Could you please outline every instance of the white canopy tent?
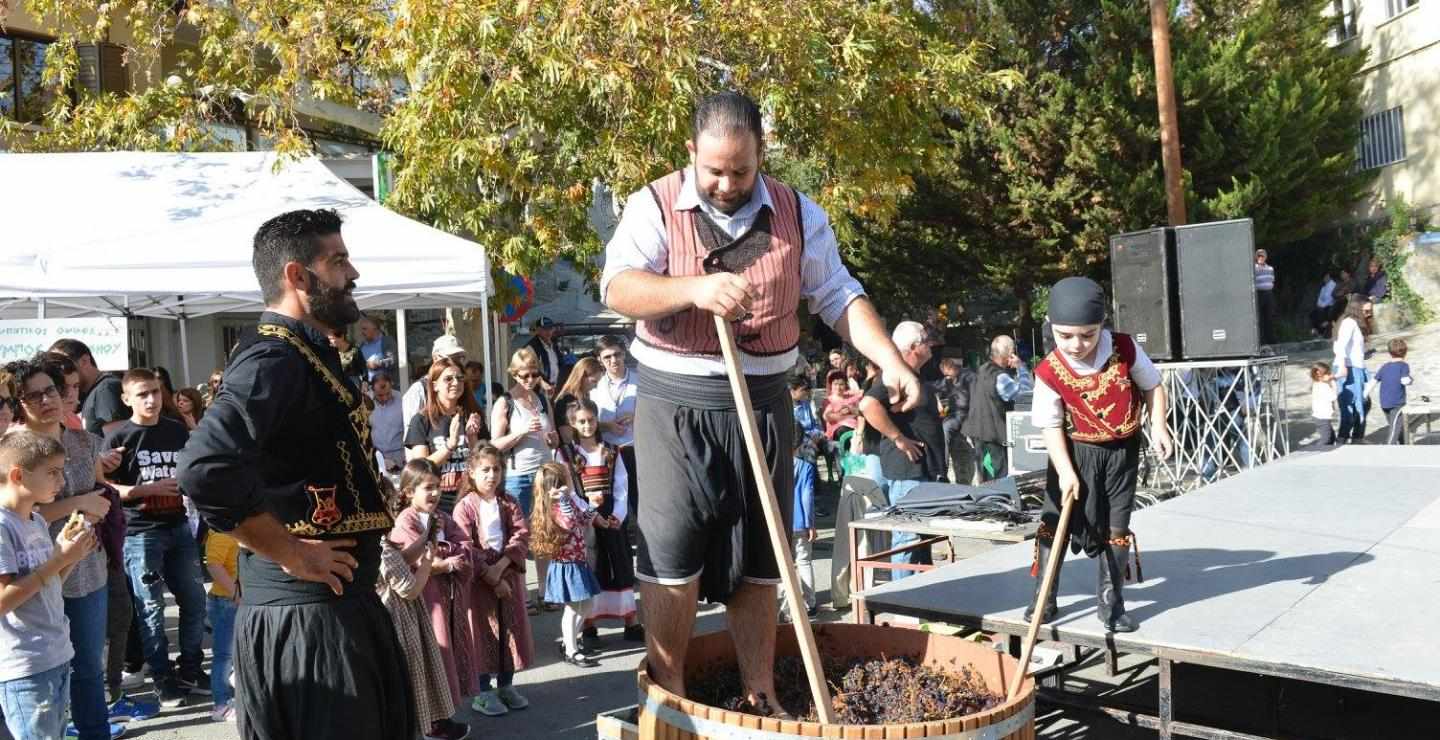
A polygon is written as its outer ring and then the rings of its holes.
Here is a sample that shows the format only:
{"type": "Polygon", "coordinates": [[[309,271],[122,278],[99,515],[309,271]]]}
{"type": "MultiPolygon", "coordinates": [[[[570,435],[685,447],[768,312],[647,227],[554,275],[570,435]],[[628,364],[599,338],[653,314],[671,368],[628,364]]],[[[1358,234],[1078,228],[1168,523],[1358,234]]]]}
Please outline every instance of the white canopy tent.
{"type": "MultiPolygon", "coordinates": [[[[493,292],[487,256],[479,245],[404,217],[376,203],[313,158],[280,161],[274,152],[173,154],[116,152],[61,154],[0,154],[0,203],[11,216],[0,242],[0,318],[63,318],[85,316],[157,317],[179,320],[185,368],[189,367],[185,320],[219,313],[259,311],[264,307],[251,265],[253,234],[265,220],[288,210],[332,208],[345,218],[343,237],[360,274],[355,297],[364,310],[479,306],[486,315],[484,345],[488,357],[490,342],[487,297],[493,292]]],[[[404,355],[404,320],[397,337],[404,355]]]]}

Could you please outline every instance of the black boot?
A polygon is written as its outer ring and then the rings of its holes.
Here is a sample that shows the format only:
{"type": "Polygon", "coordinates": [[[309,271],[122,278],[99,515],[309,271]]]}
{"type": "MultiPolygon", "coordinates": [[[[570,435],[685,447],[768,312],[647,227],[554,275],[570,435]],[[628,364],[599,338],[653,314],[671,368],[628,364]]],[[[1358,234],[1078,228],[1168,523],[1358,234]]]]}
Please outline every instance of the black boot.
{"type": "Polygon", "coordinates": [[[1136,623],[1126,614],[1123,595],[1124,569],[1129,557],[1129,544],[1115,544],[1113,542],[1105,547],[1097,558],[1098,572],[1097,605],[1097,615],[1109,632],[1124,633],[1133,632],[1138,628],[1136,623]]]}
{"type": "MultiPolygon", "coordinates": [[[[1053,549],[1053,540],[1042,539],[1036,538],[1036,559],[1034,568],[1035,586],[1035,596],[1031,601],[1024,614],[1025,621],[1030,622],[1033,615],[1035,601],[1043,585],[1045,572],[1053,549]]],[[[1041,619],[1041,623],[1053,621],[1059,611],[1056,601],[1059,584],[1059,571],[1063,563],[1063,552],[1061,559],[1057,566],[1057,571],[1054,584],[1044,606],[1041,619]]]]}

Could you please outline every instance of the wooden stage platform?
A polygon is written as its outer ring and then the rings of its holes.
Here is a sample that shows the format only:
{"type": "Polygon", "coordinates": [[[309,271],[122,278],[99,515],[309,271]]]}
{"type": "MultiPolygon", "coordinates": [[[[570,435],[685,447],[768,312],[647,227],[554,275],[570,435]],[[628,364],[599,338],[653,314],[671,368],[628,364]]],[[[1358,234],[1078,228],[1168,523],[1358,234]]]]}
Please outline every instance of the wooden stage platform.
{"type": "MultiPolygon", "coordinates": [[[[1139,543],[1146,582],[1126,585],[1127,608],[1141,628],[1131,634],[1107,635],[1095,615],[1096,563],[1082,555],[1068,555],[1059,584],[1060,617],[1042,629],[1042,639],[1154,657],[1159,661],[1161,683],[1156,722],[1162,736],[1244,737],[1237,733],[1183,726],[1170,716],[1170,664],[1188,663],[1440,702],[1440,659],[1433,653],[1440,598],[1440,455],[1430,446],[1361,446],[1294,455],[1283,461],[1248,471],[1136,513],[1131,524],[1139,543]]],[[[1033,598],[1034,580],[1029,576],[1033,545],[1005,546],[936,570],[873,588],[863,594],[869,609],[969,626],[1010,635],[1023,635],[1028,627],[1021,615],[1033,598]]]]}

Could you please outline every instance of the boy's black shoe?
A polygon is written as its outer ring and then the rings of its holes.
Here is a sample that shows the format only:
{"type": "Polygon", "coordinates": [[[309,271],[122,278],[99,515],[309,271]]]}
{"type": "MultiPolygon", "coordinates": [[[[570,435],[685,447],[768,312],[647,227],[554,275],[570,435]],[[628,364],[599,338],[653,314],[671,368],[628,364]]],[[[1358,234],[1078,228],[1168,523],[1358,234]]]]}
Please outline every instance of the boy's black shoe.
{"type": "Polygon", "coordinates": [[[589,668],[598,667],[600,663],[589,657],[581,653],[576,654],[564,657],[564,662],[573,666],[578,667],[589,668]]]}
{"type": "MultiPolygon", "coordinates": [[[[584,645],[582,641],[578,646],[577,653],[585,655],[595,655],[599,654],[600,650],[584,645]]],[[[567,654],[563,639],[555,641],[557,651],[563,659],[567,654]]]]}
{"type": "MultiPolygon", "coordinates": [[[[1037,538],[1035,561],[1038,565],[1038,574],[1035,578],[1035,599],[1038,597],[1044,581],[1045,569],[1047,569],[1053,547],[1053,539],[1045,539],[1037,538]]],[[[1059,587],[1059,574],[1058,569],[1063,567],[1064,560],[1063,555],[1057,566],[1057,571],[1054,585],[1043,607],[1040,619],[1042,623],[1052,622],[1058,614],[1057,595],[1059,587]]],[[[1023,619],[1027,622],[1031,622],[1034,615],[1035,602],[1033,597],[1025,609],[1023,619]]]]}
{"type": "Polygon", "coordinates": [[[433,723],[424,735],[427,740],[464,740],[470,736],[470,726],[447,719],[443,719],[433,723]]]}
{"type": "Polygon", "coordinates": [[[175,677],[175,681],[181,689],[191,694],[208,696],[212,694],[210,678],[203,670],[197,668],[178,671],[175,677]]]}
{"type": "Polygon", "coordinates": [[[645,636],[644,628],[641,624],[627,625],[623,631],[623,640],[631,642],[644,642],[645,636]]]}
{"type": "Polygon", "coordinates": [[[1124,569],[1121,564],[1128,562],[1130,549],[1129,545],[1120,545],[1112,541],[1101,552],[1097,559],[1097,616],[1110,633],[1125,633],[1137,631],[1138,626],[1133,619],[1126,614],[1123,593],[1124,569]]]}
{"type": "Polygon", "coordinates": [[[174,677],[165,677],[158,682],[157,691],[160,705],[165,708],[173,708],[181,706],[185,701],[190,692],[180,686],[174,677]]]}
{"type": "Polygon", "coordinates": [[[580,642],[585,649],[594,650],[598,650],[600,644],[600,640],[597,627],[592,626],[583,629],[580,642]]]}

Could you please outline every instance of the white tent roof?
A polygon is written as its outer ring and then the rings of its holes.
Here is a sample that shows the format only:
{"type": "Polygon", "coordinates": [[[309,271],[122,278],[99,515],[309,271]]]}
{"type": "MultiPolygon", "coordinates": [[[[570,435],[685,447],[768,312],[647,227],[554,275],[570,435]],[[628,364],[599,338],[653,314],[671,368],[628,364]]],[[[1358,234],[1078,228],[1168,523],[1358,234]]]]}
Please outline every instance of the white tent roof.
{"type": "Polygon", "coordinates": [[[47,317],[110,315],[193,317],[227,311],[257,311],[263,307],[251,264],[253,234],[266,219],[293,209],[335,208],[346,218],[342,235],[360,274],[355,295],[362,308],[430,308],[480,305],[491,291],[488,259],[479,245],[412,220],[382,207],[312,158],[278,162],[274,152],[180,154],[117,152],[64,154],[0,154],[0,203],[9,216],[0,245],[0,318],[35,318],[43,298],[47,317]]]}

